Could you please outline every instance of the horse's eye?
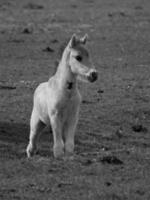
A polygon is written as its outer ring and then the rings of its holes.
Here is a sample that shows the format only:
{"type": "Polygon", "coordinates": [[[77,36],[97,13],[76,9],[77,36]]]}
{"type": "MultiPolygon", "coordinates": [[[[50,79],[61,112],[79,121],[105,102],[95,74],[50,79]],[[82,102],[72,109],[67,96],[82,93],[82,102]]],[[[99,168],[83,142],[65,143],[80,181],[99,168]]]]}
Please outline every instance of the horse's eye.
{"type": "Polygon", "coordinates": [[[81,62],[82,61],[82,57],[79,55],[77,55],[76,58],[77,61],[81,62]]]}

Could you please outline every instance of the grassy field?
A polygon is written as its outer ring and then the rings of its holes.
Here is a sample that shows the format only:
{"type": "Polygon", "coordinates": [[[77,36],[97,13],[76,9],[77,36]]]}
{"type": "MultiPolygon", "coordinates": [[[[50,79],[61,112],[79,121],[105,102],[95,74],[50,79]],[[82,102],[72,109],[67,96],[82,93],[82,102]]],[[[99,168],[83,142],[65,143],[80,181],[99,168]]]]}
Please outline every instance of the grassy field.
{"type": "Polygon", "coordinates": [[[150,200],[150,194],[150,72],[150,0],[67,0],[63,1],[57,0],[0,0],[0,200],[89,200],[150,200]],[[33,93],[38,84],[47,80],[54,72],[59,46],[74,33],[81,36],[88,32],[90,38],[88,44],[95,65],[99,73],[99,80],[92,84],[85,84],[81,83],[80,88],[83,98],[78,126],[76,131],[74,160],[67,161],[54,159],[52,151],[53,140],[51,132],[46,129],[40,139],[38,154],[33,159],[27,160],[25,152],[29,135],[29,121],[31,113],[33,93]]]}

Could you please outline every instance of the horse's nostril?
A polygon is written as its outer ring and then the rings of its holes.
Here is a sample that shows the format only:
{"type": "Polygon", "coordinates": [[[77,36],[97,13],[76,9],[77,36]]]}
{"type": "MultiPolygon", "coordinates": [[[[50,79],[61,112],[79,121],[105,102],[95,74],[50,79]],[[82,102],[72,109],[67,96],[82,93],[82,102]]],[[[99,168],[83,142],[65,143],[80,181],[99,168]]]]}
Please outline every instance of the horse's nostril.
{"type": "Polygon", "coordinates": [[[92,76],[94,80],[97,79],[98,75],[97,76],[97,72],[92,72],[92,76]]]}
{"type": "Polygon", "coordinates": [[[92,82],[96,81],[98,77],[98,73],[95,71],[93,72],[91,72],[89,78],[88,78],[90,82],[92,82]]]}
{"type": "Polygon", "coordinates": [[[98,76],[97,72],[92,72],[91,76],[92,76],[93,81],[96,81],[98,77],[98,76]]]}

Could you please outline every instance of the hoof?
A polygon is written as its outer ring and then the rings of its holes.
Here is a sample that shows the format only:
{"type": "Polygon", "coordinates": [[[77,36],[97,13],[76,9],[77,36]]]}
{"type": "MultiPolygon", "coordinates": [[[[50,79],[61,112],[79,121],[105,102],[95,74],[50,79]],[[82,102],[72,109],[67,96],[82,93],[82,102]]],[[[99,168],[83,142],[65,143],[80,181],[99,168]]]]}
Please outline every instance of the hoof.
{"type": "Polygon", "coordinates": [[[64,145],[60,145],[58,146],[54,146],[53,151],[55,159],[56,158],[62,158],[64,155],[64,145]]]}
{"type": "Polygon", "coordinates": [[[27,147],[26,151],[28,159],[29,158],[31,158],[36,152],[36,148],[29,144],[27,147]]]}
{"type": "Polygon", "coordinates": [[[74,155],[73,154],[71,155],[66,155],[65,153],[65,157],[64,155],[63,159],[65,162],[69,161],[73,161],[74,159],[74,155]]]}
{"type": "Polygon", "coordinates": [[[73,156],[74,150],[74,144],[72,143],[66,143],[65,146],[65,156],[69,157],[73,156]]]}

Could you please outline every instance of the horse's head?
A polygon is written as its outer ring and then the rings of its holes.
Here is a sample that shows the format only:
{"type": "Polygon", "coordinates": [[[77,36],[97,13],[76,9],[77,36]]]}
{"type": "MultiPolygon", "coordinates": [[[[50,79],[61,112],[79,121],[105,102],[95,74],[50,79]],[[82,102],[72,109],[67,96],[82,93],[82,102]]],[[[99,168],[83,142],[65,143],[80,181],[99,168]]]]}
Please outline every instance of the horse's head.
{"type": "Polygon", "coordinates": [[[88,36],[86,35],[82,38],[79,39],[75,36],[77,35],[73,35],[70,40],[67,46],[67,49],[69,53],[68,59],[68,63],[70,67],[73,74],[77,75],[77,76],[80,80],[92,82],[96,81],[98,77],[98,74],[92,63],[88,50],[85,47],[85,46],[87,39],[88,36]]]}

